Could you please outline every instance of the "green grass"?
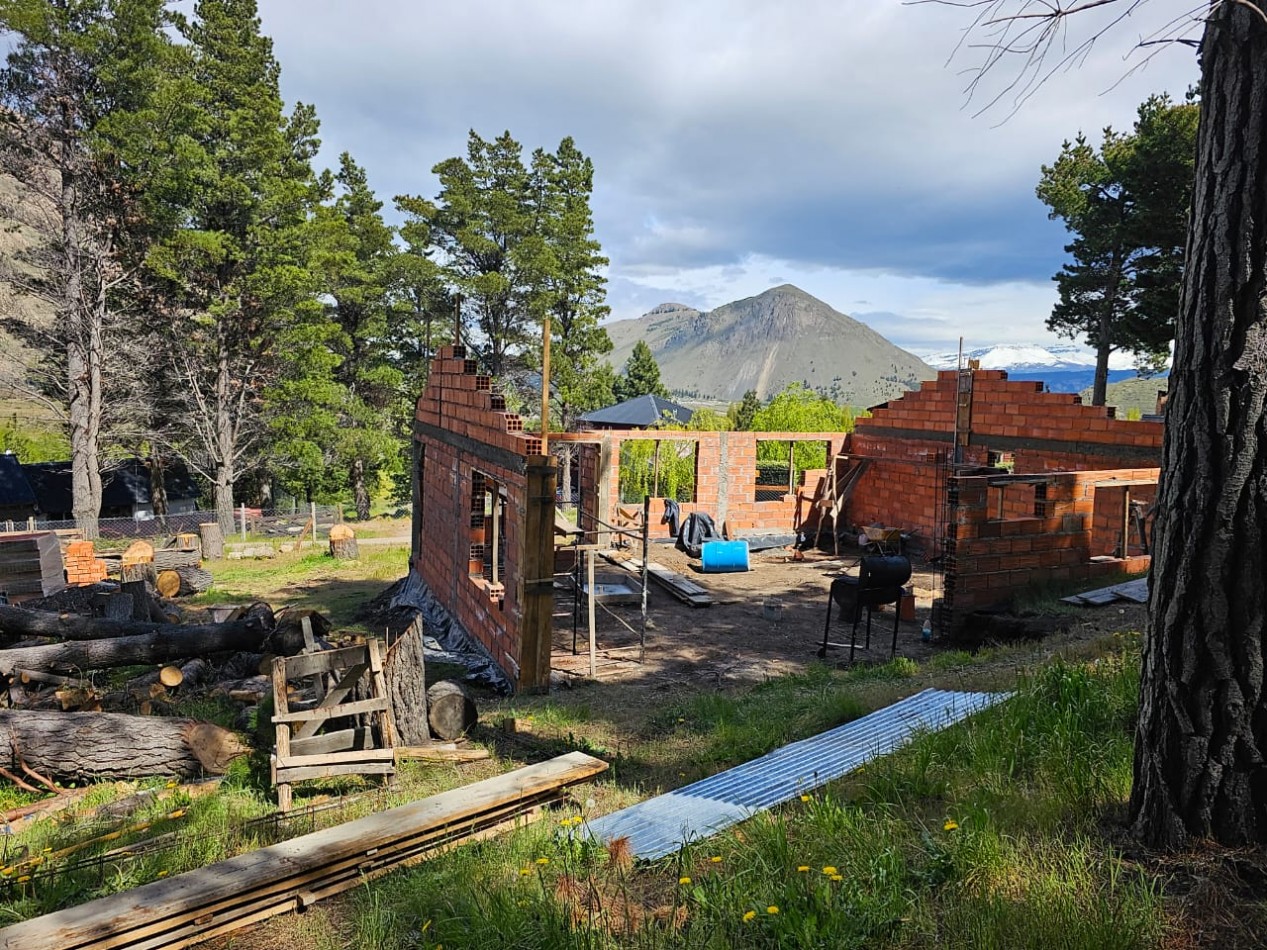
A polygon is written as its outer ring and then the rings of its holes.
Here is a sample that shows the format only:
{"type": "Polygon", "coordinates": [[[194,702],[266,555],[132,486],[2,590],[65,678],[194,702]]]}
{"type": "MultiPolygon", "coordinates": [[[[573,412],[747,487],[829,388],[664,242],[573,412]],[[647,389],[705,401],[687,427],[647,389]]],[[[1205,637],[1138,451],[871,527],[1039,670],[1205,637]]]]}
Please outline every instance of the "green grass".
{"type": "MultiPolygon", "coordinates": [[[[1013,699],[952,728],[919,737],[912,745],[812,794],[662,861],[632,869],[580,837],[570,818],[585,813],[576,807],[547,823],[460,850],[366,887],[348,906],[355,945],[388,950],[419,947],[856,947],[1154,947],[1164,932],[1161,888],[1106,845],[1097,827],[1123,805],[1129,786],[1138,656],[1125,650],[1090,662],[1056,661],[1025,676],[1013,699]]],[[[826,669],[773,681],[741,695],[695,697],[665,710],[648,724],[648,744],[691,733],[701,740],[693,748],[719,763],[743,759],[862,711],[865,691],[913,674],[908,668],[878,667],[841,676],[826,669]]]]}

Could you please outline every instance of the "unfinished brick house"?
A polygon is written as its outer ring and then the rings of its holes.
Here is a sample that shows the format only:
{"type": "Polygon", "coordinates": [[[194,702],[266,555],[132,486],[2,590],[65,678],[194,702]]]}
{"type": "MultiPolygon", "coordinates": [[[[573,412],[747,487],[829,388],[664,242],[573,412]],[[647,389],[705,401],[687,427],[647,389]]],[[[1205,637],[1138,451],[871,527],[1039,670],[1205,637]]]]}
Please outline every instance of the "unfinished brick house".
{"type": "MultiPolygon", "coordinates": [[[[899,528],[915,553],[938,558],[945,575],[938,625],[953,629],[971,610],[1000,602],[1039,582],[1084,579],[1147,567],[1145,513],[1155,494],[1162,435],[1161,423],[1118,420],[1110,408],[1083,406],[1073,394],[1046,393],[1042,383],[1008,381],[1005,371],[943,371],[916,390],[873,410],[851,433],[696,432],[672,430],[551,434],[549,443],[566,457],[565,479],[579,499],[579,519],[590,541],[605,541],[602,525],[618,523],[635,499],[621,499],[621,451],[634,441],[654,443],[657,461],[665,451],[690,475],[684,486],[653,483],[652,535],[669,536],[659,516],[671,486],[682,515],[705,511],[732,536],[790,533],[829,474],[823,469],[800,469],[793,459],[796,444],[819,443],[836,483],[844,486],[840,524],[899,528]],[[783,483],[758,469],[760,445],[771,441],[792,445],[783,483]]],[[[485,648],[517,689],[544,689],[549,681],[557,457],[543,457],[540,437],[528,434],[460,347],[446,347],[437,359],[416,413],[417,486],[415,495],[413,567],[461,627],[485,648]]]]}

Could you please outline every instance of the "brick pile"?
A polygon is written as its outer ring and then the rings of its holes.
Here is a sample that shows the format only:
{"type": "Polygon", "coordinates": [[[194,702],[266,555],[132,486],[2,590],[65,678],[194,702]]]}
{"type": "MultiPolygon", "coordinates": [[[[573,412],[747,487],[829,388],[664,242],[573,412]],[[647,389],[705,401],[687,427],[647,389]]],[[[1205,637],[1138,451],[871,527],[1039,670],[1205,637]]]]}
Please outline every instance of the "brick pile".
{"type": "Polygon", "coordinates": [[[90,540],[77,540],[67,543],[63,557],[66,582],[71,587],[92,585],[106,579],[107,575],[105,561],[96,557],[94,543],[90,540]]]}

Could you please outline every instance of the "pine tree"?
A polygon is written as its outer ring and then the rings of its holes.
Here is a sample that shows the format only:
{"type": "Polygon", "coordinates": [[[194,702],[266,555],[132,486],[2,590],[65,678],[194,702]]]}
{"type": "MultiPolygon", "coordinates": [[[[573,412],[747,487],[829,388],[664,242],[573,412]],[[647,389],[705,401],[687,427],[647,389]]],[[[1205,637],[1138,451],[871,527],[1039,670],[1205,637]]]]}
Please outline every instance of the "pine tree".
{"type": "Polygon", "coordinates": [[[175,166],[172,119],[180,115],[179,96],[170,94],[178,51],[166,35],[162,0],[12,0],[0,6],[0,24],[11,45],[6,66],[0,73],[0,101],[6,113],[0,129],[0,170],[19,184],[0,212],[35,235],[3,275],[18,295],[53,313],[51,329],[38,317],[5,321],[46,355],[30,381],[35,395],[64,413],[71,448],[72,505],[76,522],[87,538],[97,537],[101,495],[102,442],[107,402],[119,406],[109,361],[119,350],[119,304],[155,231],[170,219],[160,211],[175,166]]]}
{"type": "Polygon", "coordinates": [[[617,381],[617,390],[614,395],[620,402],[648,394],[667,398],[669,394],[667,388],[662,384],[659,366],[646,342],[638,340],[625,364],[623,376],[617,381]]]}
{"type": "Polygon", "coordinates": [[[286,116],[278,87],[279,68],[269,40],[261,35],[255,0],[200,0],[184,32],[193,49],[192,77],[200,116],[195,139],[205,158],[196,173],[198,186],[186,211],[189,225],[150,257],[154,271],[166,281],[173,320],[163,337],[173,369],[186,395],[185,412],[174,418],[171,440],[192,465],[213,481],[217,521],[231,531],[234,484],[247,468],[263,432],[264,395],[282,368],[276,343],[301,310],[315,306],[313,279],[307,268],[306,218],[319,193],[311,168],[317,124],[313,111],[300,103],[286,116]]]}

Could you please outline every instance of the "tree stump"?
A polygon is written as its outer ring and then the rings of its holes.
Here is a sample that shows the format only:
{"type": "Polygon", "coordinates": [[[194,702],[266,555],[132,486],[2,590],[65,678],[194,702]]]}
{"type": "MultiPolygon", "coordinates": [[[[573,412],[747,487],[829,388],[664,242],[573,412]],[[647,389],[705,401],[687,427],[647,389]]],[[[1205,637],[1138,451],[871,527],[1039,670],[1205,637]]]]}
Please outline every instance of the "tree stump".
{"type": "Polygon", "coordinates": [[[343,559],[357,559],[359,553],[354,531],[345,524],[336,524],[329,530],[329,552],[332,557],[343,559]]]}
{"type": "Polygon", "coordinates": [[[426,694],[428,722],[432,733],[442,740],[451,741],[461,737],[475,725],[478,719],[478,712],[475,702],[459,683],[452,680],[443,680],[431,685],[426,694]]]}
{"type": "Polygon", "coordinates": [[[415,621],[389,649],[384,663],[384,674],[394,720],[396,736],[401,745],[420,746],[431,742],[428,718],[422,620],[419,616],[415,621]]]}
{"type": "Polygon", "coordinates": [[[155,584],[158,593],[165,598],[170,599],[179,595],[181,588],[181,578],[176,570],[169,569],[158,572],[155,584]]]}
{"type": "Polygon", "coordinates": [[[218,560],[224,558],[224,538],[219,524],[215,522],[199,524],[199,532],[203,557],[209,560],[218,560]]]}

